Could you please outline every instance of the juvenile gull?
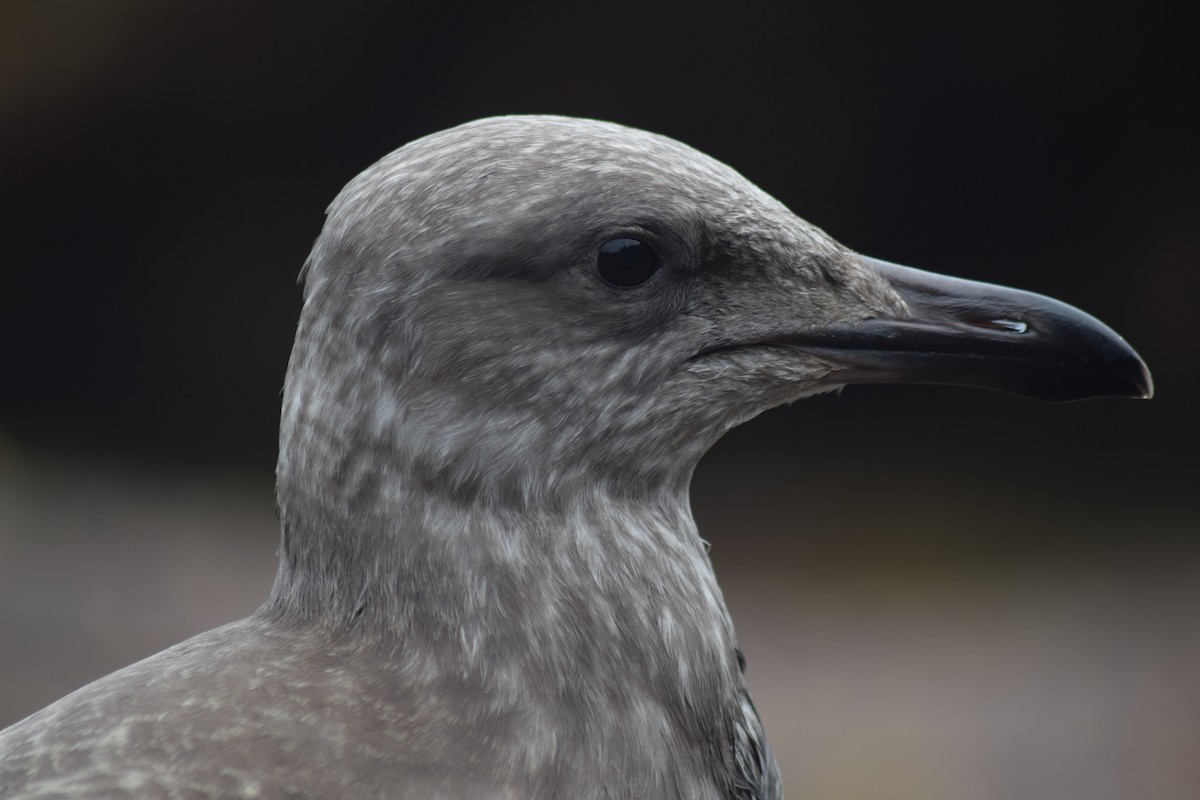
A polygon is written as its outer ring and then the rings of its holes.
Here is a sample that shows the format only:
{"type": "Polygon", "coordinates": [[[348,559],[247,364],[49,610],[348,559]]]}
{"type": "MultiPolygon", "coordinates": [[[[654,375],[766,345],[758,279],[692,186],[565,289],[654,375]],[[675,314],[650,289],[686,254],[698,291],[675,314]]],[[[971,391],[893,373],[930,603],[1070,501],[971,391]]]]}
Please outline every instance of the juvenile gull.
{"type": "Polygon", "coordinates": [[[725,166],[676,141],[612,124],[556,117],[485,119],[420,139],[392,153],[354,179],[336,198],[304,269],[304,303],[284,391],[277,476],[282,535],[277,581],[268,602],[250,618],[210,631],[88,685],[0,734],[0,796],[7,798],[779,798],[779,775],[746,690],[733,628],[689,509],[688,484],[697,460],[726,430],[773,406],[859,381],[976,385],[1054,401],[1100,396],[1150,397],[1153,388],[1143,362],[1116,333],[1082,312],[1042,296],[898,267],[852,253],[725,166]]]}

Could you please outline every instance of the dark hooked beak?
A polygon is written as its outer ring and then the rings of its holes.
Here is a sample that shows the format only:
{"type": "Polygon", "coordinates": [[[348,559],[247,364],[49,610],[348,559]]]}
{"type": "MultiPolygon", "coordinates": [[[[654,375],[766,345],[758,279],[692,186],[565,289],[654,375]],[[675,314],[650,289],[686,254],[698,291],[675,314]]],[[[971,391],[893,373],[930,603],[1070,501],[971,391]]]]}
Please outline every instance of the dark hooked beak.
{"type": "Polygon", "coordinates": [[[861,256],[863,262],[880,273],[907,304],[909,315],[873,318],[853,325],[834,326],[804,335],[795,346],[841,367],[829,377],[830,383],[918,383],[953,385],[992,389],[1055,403],[1101,397],[1151,398],[1154,385],[1145,363],[1120,335],[1095,318],[1067,304],[1034,293],[930,273],[861,256]]]}

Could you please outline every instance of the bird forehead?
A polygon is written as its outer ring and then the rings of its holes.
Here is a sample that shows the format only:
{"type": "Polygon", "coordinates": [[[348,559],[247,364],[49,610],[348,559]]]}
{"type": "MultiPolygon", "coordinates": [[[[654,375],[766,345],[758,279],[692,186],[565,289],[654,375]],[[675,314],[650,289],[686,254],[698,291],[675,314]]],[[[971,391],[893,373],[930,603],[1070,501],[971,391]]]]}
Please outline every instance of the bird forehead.
{"type": "Polygon", "coordinates": [[[602,212],[625,203],[669,211],[683,207],[702,206],[717,211],[731,206],[778,205],[734,170],[684,144],[659,135],[604,122],[556,117],[499,117],[477,121],[419,139],[393,152],[351,182],[330,208],[330,217],[402,211],[407,214],[468,215],[490,218],[516,218],[551,204],[584,212],[602,212]]]}
{"type": "Polygon", "coordinates": [[[502,169],[514,175],[540,174],[556,180],[571,177],[585,182],[616,175],[628,180],[663,181],[671,184],[699,182],[736,185],[745,181],[730,168],[690,147],[667,137],[607,122],[544,116],[487,118],[415,141],[397,153],[411,150],[412,162],[441,173],[448,162],[474,163],[490,171],[502,169]]]}

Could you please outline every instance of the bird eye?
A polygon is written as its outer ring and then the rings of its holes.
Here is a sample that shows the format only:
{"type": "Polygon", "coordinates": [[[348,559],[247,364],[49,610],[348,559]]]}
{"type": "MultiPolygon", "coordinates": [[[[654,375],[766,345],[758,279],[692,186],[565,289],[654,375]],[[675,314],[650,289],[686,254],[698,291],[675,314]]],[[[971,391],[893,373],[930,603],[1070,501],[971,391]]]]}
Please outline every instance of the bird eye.
{"type": "Polygon", "coordinates": [[[653,247],[645,242],[630,238],[617,238],[608,241],[601,245],[597,254],[597,268],[600,275],[606,282],[621,288],[631,288],[642,284],[651,278],[660,266],[659,256],[653,247]]]}

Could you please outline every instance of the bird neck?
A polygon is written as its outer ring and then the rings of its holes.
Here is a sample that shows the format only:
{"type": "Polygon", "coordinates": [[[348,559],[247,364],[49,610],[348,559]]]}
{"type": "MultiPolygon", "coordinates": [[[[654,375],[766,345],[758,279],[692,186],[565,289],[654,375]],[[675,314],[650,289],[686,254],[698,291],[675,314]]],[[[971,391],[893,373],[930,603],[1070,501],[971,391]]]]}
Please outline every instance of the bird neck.
{"type": "MultiPolygon", "coordinates": [[[[482,631],[504,617],[520,618],[524,627],[541,625],[551,631],[589,621],[571,617],[566,606],[587,599],[594,607],[572,609],[576,615],[596,617],[590,622],[625,625],[627,615],[638,617],[638,627],[671,626],[671,614],[691,615],[701,609],[724,624],[726,616],[703,540],[698,535],[689,507],[686,485],[637,495],[623,494],[605,481],[581,481],[569,493],[532,491],[536,504],[483,491],[467,494],[409,475],[379,475],[371,497],[331,498],[327,486],[279,486],[279,508],[283,531],[278,576],[269,605],[281,616],[335,626],[386,629],[409,636],[421,629],[441,627],[439,635],[478,626],[482,631]]],[[[709,631],[719,640],[727,633],[709,631]]]]}
{"type": "Polygon", "coordinates": [[[366,509],[338,505],[281,487],[280,508],[284,531],[279,571],[272,597],[260,613],[282,623],[322,626],[336,635],[361,635],[364,641],[423,655],[431,673],[457,675],[466,681],[494,682],[499,675],[520,685],[537,675],[545,688],[564,693],[595,691],[654,698],[655,706],[683,713],[706,709],[711,720],[724,719],[741,686],[732,627],[703,542],[692,520],[685,489],[638,498],[613,496],[602,483],[575,494],[573,500],[528,507],[465,503],[418,485],[401,482],[366,509]]]}

